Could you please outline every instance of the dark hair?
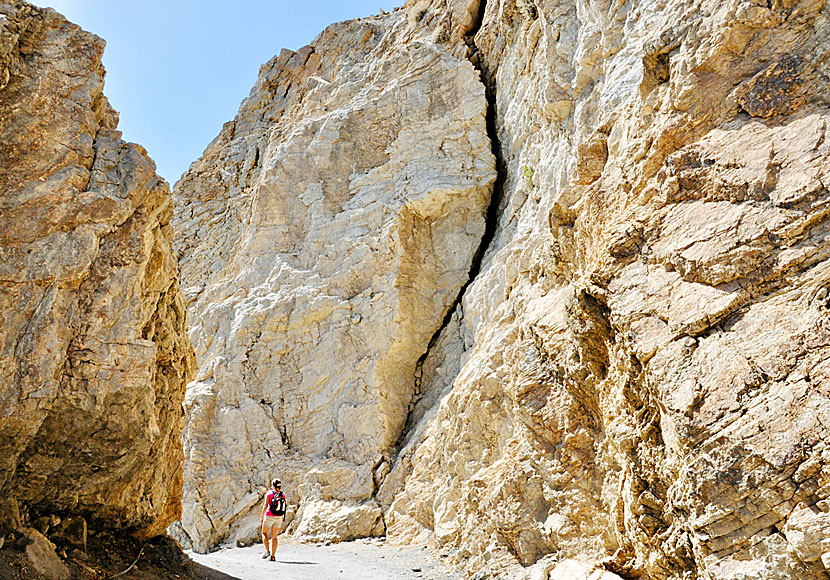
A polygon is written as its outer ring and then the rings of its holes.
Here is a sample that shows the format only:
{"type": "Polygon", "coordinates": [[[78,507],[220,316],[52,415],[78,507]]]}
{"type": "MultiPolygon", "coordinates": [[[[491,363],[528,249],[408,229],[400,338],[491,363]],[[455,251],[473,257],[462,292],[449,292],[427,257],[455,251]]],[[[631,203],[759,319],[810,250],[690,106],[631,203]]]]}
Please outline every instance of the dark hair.
{"type": "Polygon", "coordinates": [[[281,482],[280,480],[275,478],[272,482],[272,486],[276,489],[280,489],[281,487],[281,482]]]}

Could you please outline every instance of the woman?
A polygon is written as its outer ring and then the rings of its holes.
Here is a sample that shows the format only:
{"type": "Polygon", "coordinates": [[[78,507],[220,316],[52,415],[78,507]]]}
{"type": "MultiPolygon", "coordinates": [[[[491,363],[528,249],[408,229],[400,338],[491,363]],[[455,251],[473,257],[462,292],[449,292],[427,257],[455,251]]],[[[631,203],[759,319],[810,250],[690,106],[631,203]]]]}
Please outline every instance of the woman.
{"type": "Polygon", "coordinates": [[[275,553],[278,546],[278,538],[285,515],[286,503],[285,496],[281,490],[281,481],[275,478],[272,482],[272,488],[266,495],[261,515],[261,522],[263,541],[265,548],[265,553],[262,558],[270,558],[270,561],[275,561],[275,553]]]}

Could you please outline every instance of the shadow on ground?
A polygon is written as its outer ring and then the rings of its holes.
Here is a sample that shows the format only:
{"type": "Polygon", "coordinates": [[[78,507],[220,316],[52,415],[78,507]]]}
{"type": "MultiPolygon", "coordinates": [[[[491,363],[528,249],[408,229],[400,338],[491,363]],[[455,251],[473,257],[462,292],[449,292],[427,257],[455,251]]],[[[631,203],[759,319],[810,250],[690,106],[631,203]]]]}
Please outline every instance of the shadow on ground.
{"type": "Polygon", "coordinates": [[[242,579],[220,572],[197,563],[193,561],[192,565],[192,569],[194,573],[194,577],[204,580],[242,580],[242,579]]]}

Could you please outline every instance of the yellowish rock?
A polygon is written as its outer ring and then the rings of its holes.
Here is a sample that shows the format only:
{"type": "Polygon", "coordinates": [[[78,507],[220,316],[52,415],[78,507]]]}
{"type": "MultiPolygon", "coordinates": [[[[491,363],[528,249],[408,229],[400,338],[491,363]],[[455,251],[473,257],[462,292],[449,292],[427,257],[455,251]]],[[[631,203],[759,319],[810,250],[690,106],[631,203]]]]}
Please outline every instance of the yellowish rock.
{"type": "MultiPolygon", "coordinates": [[[[102,40],[66,21],[57,13],[21,2],[0,2],[0,325],[0,498],[19,501],[28,516],[81,513],[98,527],[128,530],[142,537],[158,534],[181,514],[183,401],[184,387],[194,370],[193,352],[186,334],[187,322],[172,245],[172,204],[168,188],[141,147],[121,141],[116,115],[103,95],[102,40]]],[[[33,549],[43,554],[42,542],[36,538],[33,549]]]]}
{"type": "Polygon", "coordinates": [[[479,274],[465,292],[455,325],[448,325],[423,368],[445,368],[448,358],[458,361],[457,372],[425,376],[421,388],[436,401],[410,436],[380,491],[389,535],[396,541],[429,538],[467,571],[512,569],[498,554],[529,570],[544,558],[601,563],[624,578],[822,578],[830,488],[826,426],[830,423],[830,358],[828,194],[828,14],[825,2],[770,3],[689,1],[621,3],[535,2],[536,14],[510,2],[452,3],[434,1],[421,25],[448,27],[450,39],[468,37],[495,99],[497,135],[505,173],[497,230],[479,274]],[[481,9],[480,27],[464,25],[471,4],[481,9]]]}

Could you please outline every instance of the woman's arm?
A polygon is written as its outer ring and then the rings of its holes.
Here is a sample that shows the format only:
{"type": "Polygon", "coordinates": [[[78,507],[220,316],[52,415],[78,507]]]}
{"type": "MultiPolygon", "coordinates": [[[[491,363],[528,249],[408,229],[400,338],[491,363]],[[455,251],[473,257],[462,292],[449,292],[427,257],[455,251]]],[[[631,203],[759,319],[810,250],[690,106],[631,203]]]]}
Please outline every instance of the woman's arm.
{"type": "Polygon", "coordinates": [[[264,519],[266,512],[268,508],[268,494],[266,493],[265,499],[262,510],[260,519],[261,523],[265,520],[264,519]]]}

